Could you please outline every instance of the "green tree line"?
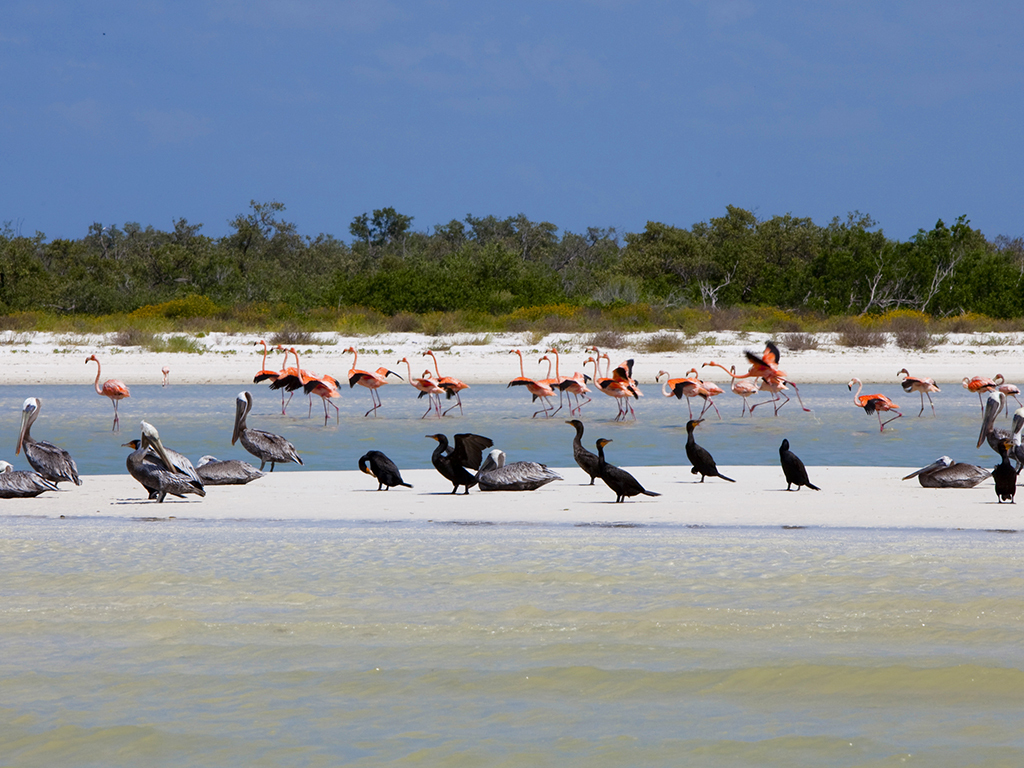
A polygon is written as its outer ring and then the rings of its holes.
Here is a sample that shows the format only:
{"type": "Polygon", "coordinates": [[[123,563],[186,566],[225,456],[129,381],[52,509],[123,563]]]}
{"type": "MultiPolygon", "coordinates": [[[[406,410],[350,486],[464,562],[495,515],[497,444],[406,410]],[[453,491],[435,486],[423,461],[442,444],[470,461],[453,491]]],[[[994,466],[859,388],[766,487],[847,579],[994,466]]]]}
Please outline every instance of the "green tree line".
{"type": "Polygon", "coordinates": [[[904,307],[940,317],[967,312],[1002,318],[1024,316],[1024,241],[1000,236],[989,240],[962,215],[952,225],[940,221],[903,242],[887,238],[871,217],[855,212],[822,225],[787,214],[759,220],[752,212],[729,205],[724,215],[684,228],[652,221],[640,232],[619,234],[614,228],[590,228],[582,234],[563,231],[550,222],[535,222],[522,215],[507,218],[466,216],[421,232],[412,228],[413,219],[389,207],[359,215],[349,225],[349,243],[327,234],[303,235],[284,216],[284,204],[255,202],[230,222],[231,233],[217,239],[202,234],[202,226],[180,219],[167,231],[128,222],[121,227],[93,224],[80,240],[48,239],[42,232],[28,238],[14,232],[9,222],[0,231],[0,315],[33,310],[59,314],[116,314],[187,297],[205,297],[213,306],[228,307],[260,303],[282,303],[299,312],[316,308],[366,307],[387,314],[464,310],[498,313],[551,304],[599,307],[641,302],[668,307],[693,306],[711,309],[750,304],[831,315],[876,314],[904,307]]]}

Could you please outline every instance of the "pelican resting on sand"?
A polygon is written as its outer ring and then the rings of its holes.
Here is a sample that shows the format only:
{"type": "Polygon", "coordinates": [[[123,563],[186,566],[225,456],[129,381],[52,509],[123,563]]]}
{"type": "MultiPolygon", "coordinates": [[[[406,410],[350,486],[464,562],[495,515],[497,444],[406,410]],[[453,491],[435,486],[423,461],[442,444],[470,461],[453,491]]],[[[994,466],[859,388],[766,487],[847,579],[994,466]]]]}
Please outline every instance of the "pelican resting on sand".
{"type": "Polygon", "coordinates": [[[126,444],[135,448],[126,461],[126,466],[130,475],[149,491],[149,497],[163,503],[167,494],[182,497],[186,494],[196,494],[204,498],[205,492],[202,481],[189,460],[181,454],[166,449],[161,442],[158,432],[154,426],[142,420],[142,439],[126,444]]]}
{"type": "Polygon", "coordinates": [[[248,391],[241,391],[236,398],[236,418],[231,442],[233,446],[239,439],[246,450],[261,460],[260,472],[264,469],[267,462],[271,463],[270,472],[273,472],[275,464],[293,462],[303,465],[303,461],[292,444],[282,436],[260,430],[247,428],[246,417],[253,407],[253,399],[248,391]]]}
{"type": "Polygon", "coordinates": [[[35,497],[46,491],[58,491],[57,485],[35,472],[15,471],[10,463],[5,461],[0,461],[0,498],[20,498],[35,497]]]}
{"type": "Polygon", "coordinates": [[[411,488],[414,486],[403,481],[397,465],[381,451],[371,450],[359,458],[358,463],[359,470],[377,479],[379,483],[378,490],[388,490],[396,485],[411,488]]]}
{"type": "Polygon", "coordinates": [[[904,480],[917,477],[921,486],[929,488],[972,488],[993,474],[990,470],[967,463],[956,463],[949,456],[941,456],[934,462],[902,478],[904,480]]]}
{"type": "Polygon", "coordinates": [[[247,462],[239,460],[220,460],[210,454],[201,457],[195,469],[205,485],[243,485],[266,475],[247,462]]]}
{"type": "Polygon", "coordinates": [[[506,454],[498,449],[492,449],[477,473],[477,480],[481,491],[532,491],[562,477],[543,464],[526,461],[518,461],[506,465],[506,454]]]}
{"type": "Polygon", "coordinates": [[[45,441],[35,441],[30,434],[30,430],[41,410],[41,402],[39,398],[31,397],[24,401],[22,415],[22,423],[16,448],[16,455],[24,448],[25,456],[29,464],[44,478],[55,484],[64,481],[72,482],[76,485],[81,485],[76,464],[67,451],[52,443],[45,441]]]}

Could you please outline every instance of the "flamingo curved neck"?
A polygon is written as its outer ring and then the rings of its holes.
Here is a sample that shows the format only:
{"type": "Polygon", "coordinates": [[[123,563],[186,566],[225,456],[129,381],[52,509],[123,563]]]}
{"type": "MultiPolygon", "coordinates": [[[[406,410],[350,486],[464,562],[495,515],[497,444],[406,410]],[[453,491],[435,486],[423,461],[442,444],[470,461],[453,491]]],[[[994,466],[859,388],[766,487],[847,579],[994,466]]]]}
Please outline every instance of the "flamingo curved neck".
{"type": "Polygon", "coordinates": [[[101,367],[100,363],[98,359],[93,358],[92,362],[96,362],[97,366],[97,372],[96,377],[94,383],[94,387],[97,394],[103,394],[103,390],[99,383],[101,375],[101,367]]]}
{"type": "MultiPolygon", "coordinates": [[[[439,381],[441,377],[440,375],[436,357],[432,351],[429,350],[424,353],[424,355],[428,355],[432,358],[434,365],[435,369],[435,373],[439,381]]],[[[411,371],[410,376],[411,378],[411,371]]]]}

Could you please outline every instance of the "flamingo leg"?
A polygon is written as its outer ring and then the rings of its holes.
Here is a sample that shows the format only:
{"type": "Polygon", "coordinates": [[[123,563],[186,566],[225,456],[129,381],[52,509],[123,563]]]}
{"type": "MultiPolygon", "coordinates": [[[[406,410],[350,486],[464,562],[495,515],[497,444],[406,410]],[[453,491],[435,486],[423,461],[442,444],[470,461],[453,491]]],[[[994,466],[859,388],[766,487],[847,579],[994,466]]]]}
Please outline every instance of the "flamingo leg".
{"type": "Polygon", "coordinates": [[[716,413],[721,421],[721,416],[718,410],[711,397],[707,397],[705,402],[701,414],[701,419],[708,408],[709,407],[713,407],[716,413]]]}
{"type": "Polygon", "coordinates": [[[112,431],[119,431],[118,400],[112,400],[113,405],[114,409],[114,419],[112,429],[112,431]]]}
{"type": "Polygon", "coordinates": [[[445,415],[456,407],[457,404],[460,410],[460,415],[464,415],[464,412],[462,408],[461,400],[460,396],[458,392],[455,393],[457,403],[444,411],[442,415],[445,415]]]}
{"type": "Polygon", "coordinates": [[[880,425],[880,431],[884,431],[884,426],[892,421],[902,417],[902,413],[896,411],[897,415],[892,418],[885,421],[886,422],[881,422],[880,411],[877,412],[878,416],[880,425]]]}
{"type": "Polygon", "coordinates": [[[532,418],[534,418],[540,413],[545,413],[546,417],[550,417],[551,413],[550,412],[551,405],[547,397],[539,397],[544,407],[533,414],[532,418]]]}
{"type": "MultiPolygon", "coordinates": [[[[793,387],[793,388],[796,393],[799,402],[804,412],[812,412],[811,409],[806,408],[802,403],[802,399],[799,393],[798,387],[791,381],[785,379],[785,383],[793,387]]],[[[789,399],[787,395],[787,403],[789,399]]]]}

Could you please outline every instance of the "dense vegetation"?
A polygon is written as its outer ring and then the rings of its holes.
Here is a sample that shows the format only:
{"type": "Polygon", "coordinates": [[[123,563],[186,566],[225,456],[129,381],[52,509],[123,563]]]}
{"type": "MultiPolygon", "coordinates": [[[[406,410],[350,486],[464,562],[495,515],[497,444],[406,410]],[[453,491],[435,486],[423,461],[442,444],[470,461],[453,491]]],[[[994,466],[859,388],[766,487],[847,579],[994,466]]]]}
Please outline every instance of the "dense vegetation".
{"type": "Polygon", "coordinates": [[[134,318],[234,318],[242,322],[331,320],[358,310],[399,330],[420,330],[437,313],[459,313],[468,325],[501,315],[525,326],[542,318],[607,317],[609,312],[639,322],[683,323],[693,313],[721,313],[737,307],[778,308],[791,317],[877,316],[900,309],[928,318],[954,317],[970,313],[1000,318],[1024,317],[1024,242],[1001,237],[989,240],[962,216],[952,226],[940,221],[903,243],[888,239],[870,217],[856,213],[823,225],[788,215],[759,220],[752,212],[729,206],[723,216],[684,229],[650,221],[642,232],[619,234],[613,229],[592,228],[581,234],[559,231],[555,224],[518,217],[465,217],[420,233],[412,228],[412,218],[388,208],[359,216],[349,225],[349,244],[330,235],[305,236],[283,218],[283,204],[251,202],[250,210],[230,221],[231,233],[218,239],[201,234],[202,227],[180,218],[169,232],[129,222],[121,228],[94,224],[80,240],[48,240],[42,232],[26,238],[6,224],[0,232],[0,315],[8,328],[30,325],[33,317],[124,315],[134,318]]]}

